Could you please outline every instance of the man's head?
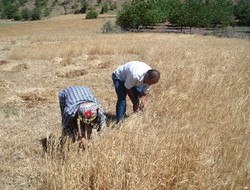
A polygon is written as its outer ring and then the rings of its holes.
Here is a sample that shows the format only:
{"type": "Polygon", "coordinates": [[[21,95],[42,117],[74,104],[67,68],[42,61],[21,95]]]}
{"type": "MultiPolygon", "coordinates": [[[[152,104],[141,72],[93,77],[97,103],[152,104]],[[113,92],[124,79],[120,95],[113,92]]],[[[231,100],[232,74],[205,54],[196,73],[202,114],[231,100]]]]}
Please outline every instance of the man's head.
{"type": "Polygon", "coordinates": [[[86,125],[88,125],[99,124],[100,120],[99,119],[99,109],[98,105],[92,102],[85,102],[81,104],[80,105],[78,109],[78,115],[82,118],[82,122],[86,125]]]}
{"type": "Polygon", "coordinates": [[[151,85],[155,84],[159,81],[160,77],[160,72],[158,70],[154,69],[151,69],[147,71],[144,77],[144,83],[149,84],[147,85],[151,85]]]}
{"type": "Polygon", "coordinates": [[[84,102],[79,105],[77,112],[77,116],[75,122],[77,129],[77,140],[81,140],[82,143],[85,144],[84,142],[89,139],[90,139],[92,131],[93,128],[98,127],[97,130],[100,128],[100,120],[99,107],[96,103],[90,102],[84,102]]]}

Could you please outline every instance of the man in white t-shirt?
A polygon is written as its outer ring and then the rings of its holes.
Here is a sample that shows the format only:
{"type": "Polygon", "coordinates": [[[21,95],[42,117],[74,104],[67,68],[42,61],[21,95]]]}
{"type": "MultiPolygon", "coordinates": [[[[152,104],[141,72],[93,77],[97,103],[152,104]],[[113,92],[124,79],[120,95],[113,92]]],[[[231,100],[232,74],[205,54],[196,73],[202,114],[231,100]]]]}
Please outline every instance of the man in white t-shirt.
{"type": "Polygon", "coordinates": [[[124,117],[126,110],[126,99],[127,93],[130,98],[133,104],[133,111],[136,112],[139,110],[139,105],[145,106],[146,100],[146,96],[150,90],[152,85],[158,82],[160,78],[160,73],[157,69],[152,69],[150,66],[143,62],[137,61],[130,61],[119,67],[113,72],[112,77],[118,100],[116,106],[116,122],[118,123],[125,118],[124,117]]]}

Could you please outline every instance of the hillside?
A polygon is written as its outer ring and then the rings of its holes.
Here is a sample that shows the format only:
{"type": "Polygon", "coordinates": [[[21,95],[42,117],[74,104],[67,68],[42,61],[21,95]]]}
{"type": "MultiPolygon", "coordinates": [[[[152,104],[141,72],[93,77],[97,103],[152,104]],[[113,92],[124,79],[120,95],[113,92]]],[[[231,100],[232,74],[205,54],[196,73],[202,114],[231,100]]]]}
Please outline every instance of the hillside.
{"type": "Polygon", "coordinates": [[[116,21],[109,15],[102,15],[96,20],[86,20],[83,15],[64,15],[32,22],[11,22],[0,24],[0,140],[0,189],[107,189],[111,190],[124,189],[146,189],[250,189],[250,135],[249,82],[250,40],[220,38],[208,36],[159,33],[137,33],[103,34],[101,28],[106,21],[116,21]],[[72,85],[88,85],[102,104],[108,116],[109,131],[104,135],[93,138],[88,148],[84,151],[78,150],[76,143],[69,148],[60,147],[61,122],[58,98],[58,91],[72,85]],[[111,73],[120,65],[130,60],[141,60],[161,71],[161,81],[153,87],[149,95],[148,107],[143,113],[133,114],[131,104],[128,100],[128,116],[120,130],[116,129],[112,118],[115,113],[116,94],[112,85],[111,73]],[[48,140],[47,148],[42,145],[43,140],[48,140]],[[54,140],[47,138],[53,133],[54,140]]]}
{"type": "Polygon", "coordinates": [[[32,19],[33,20],[38,20],[42,18],[60,16],[58,15],[72,14],[85,13],[86,9],[91,7],[95,9],[99,14],[104,6],[107,5],[107,11],[110,13],[115,13],[121,6],[125,1],[125,0],[118,1],[116,0],[59,0],[14,0],[8,1],[0,0],[0,18],[5,18],[17,20],[21,19],[28,20],[32,19]],[[35,14],[35,16],[39,15],[39,18],[34,17],[30,18],[25,18],[30,14],[35,14]],[[22,18],[23,16],[24,14],[24,18],[22,18]]]}

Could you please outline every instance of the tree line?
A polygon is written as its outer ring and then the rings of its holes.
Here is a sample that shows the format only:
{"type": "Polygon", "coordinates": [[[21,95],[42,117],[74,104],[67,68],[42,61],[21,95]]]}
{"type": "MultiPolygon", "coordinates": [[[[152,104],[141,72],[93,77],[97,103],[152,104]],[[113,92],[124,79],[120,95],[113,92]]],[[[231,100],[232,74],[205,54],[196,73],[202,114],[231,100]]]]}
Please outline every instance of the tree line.
{"type": "Polygon", "coordinates": [[[48,4],[48,0],[35,0],[34,5],[32,9],[25,7],[25,6],[28,1],[29,0],[0,0],[0,18],[2,19],[27,20],[40,20],[42,16],[48,16],[50,13],[50,11],[47,6],[48,4]]]}
{"type": "Polygon", "coordinates": [[[132,0],[124,4],[118,14],[116,23],[123,29],[137,29],[146,27],[161,23],[168,21],[174,26],[182,27],[189,27],[191,31],[191,27],[206,27],[204,28],[220,26],[224,27],[237,24],[239,25],[250,26],[250,0],[240,0],[235,4],[230,0],[132,0]]]}
{"type": "Polygon", "coordinates": [[[96,5],[92,5],[89,0],[36,0],[32,1],[28,0],[0,0],[0,19],[4,19],[25,20],[39,20],[43,17],[49,16],[52,10],[56,6],[61,6],[64,10],[64,14],[79,14],[88,13],[87,18],[96,18],[98,14],[95,7],[100,7],[100,15],[116,9],[117,7],[116,2],[113,2],[98,0],[96,5]]]}
{"type": "MultiPolygon", "coordinates": [[[[236,25],[250,26],[250,0],[238,0],[235,4],[230,0],[130,0],[123,5],[117,15],[116,24],[120,26],[123,29],[138,29],[169,21],[173,26],[184,27],[205,27],[205,28],[218,26],[225,27],[231,25],[236,25]]],[[[53,6],[58,5],[63,6],[65,10],[65,14],[67,14],[67,10],[66,6],[70,3],[72,4],[71,8],[74,10],[74,14],[83,13],[88,13],[86,18],[97,18],[98,14],[94,6],[91,6],[88,0],[79,0],[75,1],[63,0],[61,4],[58,0],[50,1],[50,7],[48,4],[49,0],[34,0],[34,5],[29,8],[25,5],[31,1],[28,0],[0,0],[0,18],[19,20],[39,20],[43,17],[49,16],[50,13],[53,6]]],[[[105,13],[111,10],[117,9],[117,4],[107,1],[97,0],[98,4],[101,8],[100,14],[105,13]]]]}

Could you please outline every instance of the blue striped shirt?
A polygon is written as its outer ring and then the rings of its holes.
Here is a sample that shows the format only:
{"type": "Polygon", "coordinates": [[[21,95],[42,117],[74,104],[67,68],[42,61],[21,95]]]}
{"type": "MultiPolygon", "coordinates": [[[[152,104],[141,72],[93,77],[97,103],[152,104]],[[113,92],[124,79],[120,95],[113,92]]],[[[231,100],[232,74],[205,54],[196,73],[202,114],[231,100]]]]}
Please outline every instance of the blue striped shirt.
{"type": "Polygon", "coordinates": [[[75,116],[77,111],[80,104],[86,102],[92,102],[97,104],[99,108],[99,111],[101,118],[100,124],[101,128],[104,124],[105,126],[105,120],[106,118],[104,114],[104,110],[102,106],[99,101],[94,96],[90,88],[82,86],[72,86],[67,88],[66,88],[59,92],[59,99],[63,126],[67,126],[68,122],[70,117],[74,117],[75,116]]]}

